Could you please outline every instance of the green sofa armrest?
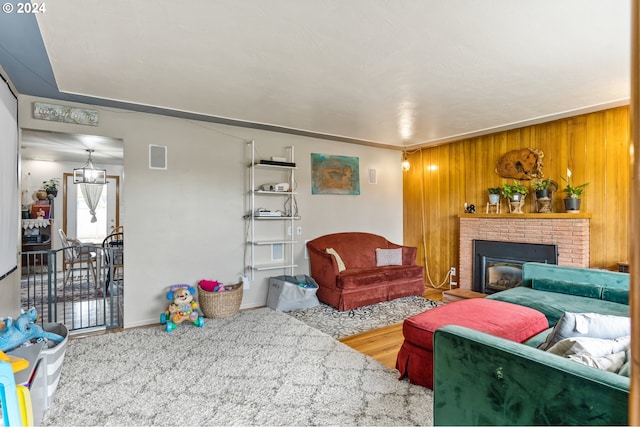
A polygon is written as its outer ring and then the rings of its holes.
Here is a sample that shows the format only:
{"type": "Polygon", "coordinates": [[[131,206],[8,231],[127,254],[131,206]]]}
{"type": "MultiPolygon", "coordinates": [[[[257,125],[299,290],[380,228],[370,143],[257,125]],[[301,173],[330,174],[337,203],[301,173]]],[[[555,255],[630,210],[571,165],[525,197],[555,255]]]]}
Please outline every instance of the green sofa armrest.
{"type": "Polygon", "coordinates": [[[434,425],[628,425],[628,414],[629,378],[583,365],[565,358],[517,343],[463,327],[450,325],[436,330],[434,337],[434,425]]]}

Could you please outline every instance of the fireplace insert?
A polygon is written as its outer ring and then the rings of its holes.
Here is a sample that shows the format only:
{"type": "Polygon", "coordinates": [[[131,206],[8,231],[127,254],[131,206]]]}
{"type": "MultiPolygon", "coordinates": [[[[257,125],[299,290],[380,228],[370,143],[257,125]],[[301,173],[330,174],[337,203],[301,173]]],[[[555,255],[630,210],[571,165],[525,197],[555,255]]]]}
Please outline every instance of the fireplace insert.
{"type": "Polygon", "coordinates": [[[558,255],[557,250],[557,245],[508,242],[480,240],[473,240],[474,255],[473,262],[473,291],[490,294],[522,285],[522,265],[526,262],[538,262],[552,264],[557,264],[558,255]]]}

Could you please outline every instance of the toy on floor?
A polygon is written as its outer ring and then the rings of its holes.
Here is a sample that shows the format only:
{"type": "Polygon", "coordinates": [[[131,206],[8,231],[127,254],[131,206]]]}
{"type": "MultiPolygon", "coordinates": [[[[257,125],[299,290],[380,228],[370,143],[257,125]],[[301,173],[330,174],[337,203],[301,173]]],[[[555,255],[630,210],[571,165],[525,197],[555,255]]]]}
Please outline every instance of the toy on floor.
{"type": "Polygon", "coordinates": [[[0,331],[0,351],[9,351],[18,347],[32,339],[38,339],[43,338],[57,342],[61,342],[64,337],[54,333],[44,331],[42,327],[34,323],[37,318],[37,312],[35,308],[31,308],[27,312],[23,312],[15,321],[11,318],[7,318],[5,323],[5,328],[0,331]]]}
{"type": "Polygon", "coordinates": [[[29,366],[29,362],[25,359],[7,355],[0,350],[0,388],[3,390],[0,394],[0,410],[2,414],[2,425],[9,426],[29,426],[34,425],[33,418],[33,411],[30,392],[28,388],[24,385],[16,385],[15,380],[14,373],[25,369],[29,366]]]}
{"type": "Polygon", "coordinates": [[[26,368],[29,366],[29,362],[25,359],[5,354],[3,351],[0,351],[0,362],[5,362],[10,364],[13,370],[13,372],[17,372],[26,368]]]}
{"type": "Polygon", "coordinates": [[[172,286],[167,294],[167,298],[173,302],[167,306],[166,312],[161,314],[160,319],[161,324],[166,324],[166,331],[170,332],[176,328],[177,324],[188,321],[199,327],[204,327],[204,319],[199,309],[199,304],[193,298],[194,288],[188,285],[181,284],[172,286]]]}

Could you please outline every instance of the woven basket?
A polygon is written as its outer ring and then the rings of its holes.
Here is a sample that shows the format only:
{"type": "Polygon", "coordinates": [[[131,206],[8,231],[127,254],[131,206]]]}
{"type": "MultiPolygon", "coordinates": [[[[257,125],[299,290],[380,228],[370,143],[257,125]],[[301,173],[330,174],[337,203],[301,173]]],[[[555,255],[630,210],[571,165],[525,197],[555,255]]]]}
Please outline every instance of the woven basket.
{"type": "Polygon", "coordinates": [[[200,308],[206,318],[222,318],[234,315],[239,309],[243,294],[243,289],[242,282],[234,285],[225,285],[225,291],[221,292],[211,292],[204,290],[198,284],[198,297],[200,308]]]}

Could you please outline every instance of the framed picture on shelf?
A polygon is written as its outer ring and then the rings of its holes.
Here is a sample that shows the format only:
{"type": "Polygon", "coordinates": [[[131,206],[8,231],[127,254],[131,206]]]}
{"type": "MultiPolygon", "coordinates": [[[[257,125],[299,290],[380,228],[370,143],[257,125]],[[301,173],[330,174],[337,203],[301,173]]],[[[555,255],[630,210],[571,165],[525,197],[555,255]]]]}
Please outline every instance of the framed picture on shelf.
{"type": "Polygon", "coordinates": [[[31,218],[34,219],[41,218],[45,219],[49,219],[50,217],[50,210],[51,206],[49,205],[37,205],[33,204],[31,208],[31,218]]]}

